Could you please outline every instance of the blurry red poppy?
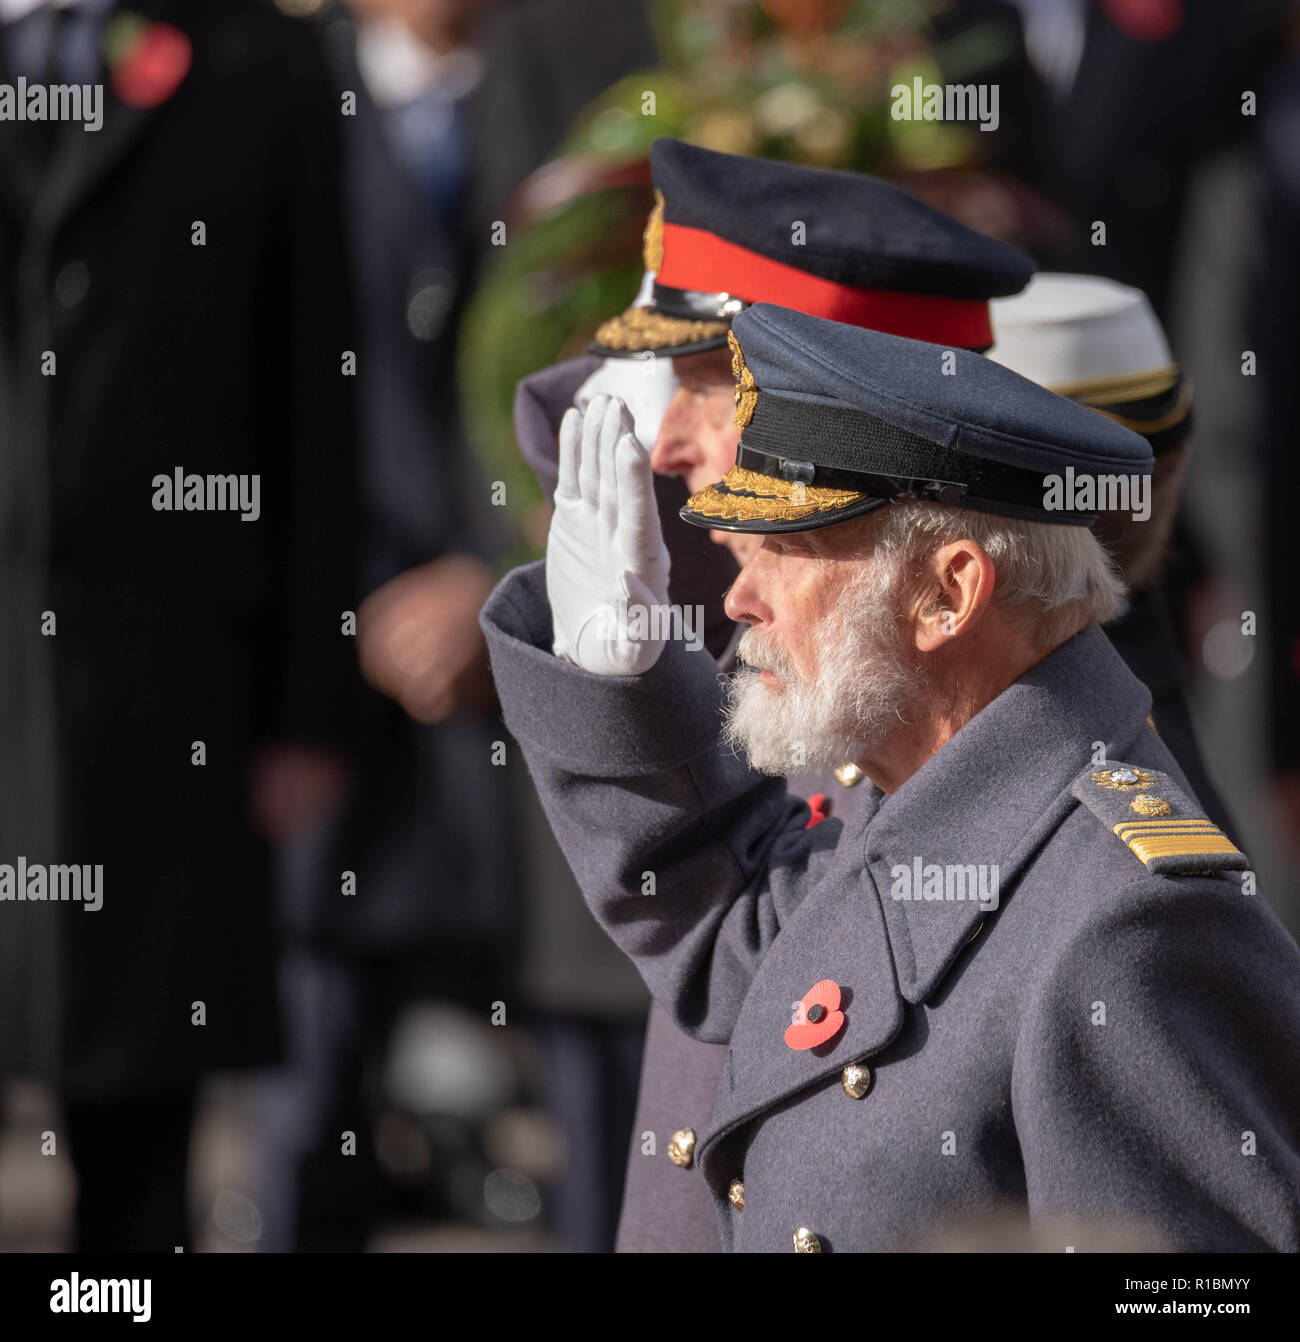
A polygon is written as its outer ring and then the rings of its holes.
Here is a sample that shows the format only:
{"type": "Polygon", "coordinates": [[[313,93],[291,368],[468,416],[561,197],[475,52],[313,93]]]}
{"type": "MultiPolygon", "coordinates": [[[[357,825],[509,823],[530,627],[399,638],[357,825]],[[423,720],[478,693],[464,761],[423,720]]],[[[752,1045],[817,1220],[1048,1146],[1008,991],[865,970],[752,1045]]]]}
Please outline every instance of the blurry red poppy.
{"type": "Polygon", "coordinates": [[[1185,17],[1182,0],[1102,0],[1102,7],[1113,24],[1130,37],[1138,41],[1159,42],[1169,39],[1182,25],[1185,17]]]}
{"type": "Polygon", "coordinates": [[[114,91],[121,102],[129,106],[144,108],[159,106],[171,98],[189,70],[192,58],[192,46],[186,34],[169,23],[153,23],[143,28],[113,68],[112,81],[114,91]]]}

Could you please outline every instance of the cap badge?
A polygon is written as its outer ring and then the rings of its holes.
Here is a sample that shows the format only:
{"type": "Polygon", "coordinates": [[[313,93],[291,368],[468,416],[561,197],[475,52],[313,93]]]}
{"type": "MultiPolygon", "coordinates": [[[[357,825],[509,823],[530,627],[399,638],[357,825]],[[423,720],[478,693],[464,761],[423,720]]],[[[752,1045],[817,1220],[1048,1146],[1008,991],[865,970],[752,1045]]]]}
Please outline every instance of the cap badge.
{"type": "Polygon", "coordinates": [[[746,366],[743,354],[733,332],[728,331],[728,344],[732,352],[732,373],[736,380],[734,421],[737,427],[743,430],[751,421],[757,401],[757,390],[753,375],[746,366]]]}
{"type": "Polygon", "coordinates": [[[662,269],[665,199],[661,191],[654,189],[654,204],[647,221],[643,234],[643,261],[646,270],[657,273],[662,269]]]}

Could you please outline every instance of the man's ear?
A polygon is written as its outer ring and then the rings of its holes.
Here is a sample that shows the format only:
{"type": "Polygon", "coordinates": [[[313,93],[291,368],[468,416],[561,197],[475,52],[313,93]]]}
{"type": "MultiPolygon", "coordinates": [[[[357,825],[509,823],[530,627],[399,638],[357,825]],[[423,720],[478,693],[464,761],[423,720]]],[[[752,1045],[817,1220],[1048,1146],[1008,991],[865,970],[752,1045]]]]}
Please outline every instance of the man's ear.
{"type": "Polygon", "coordinates": [[[983,616],[993,595],[995,576],[993,561],[976,541],[962,539],[942,546],[931,555],[924,578],[925,592],[915,616],[915,639],[918,650],[925,652],[937,651],[971,630],[983,616]]]}

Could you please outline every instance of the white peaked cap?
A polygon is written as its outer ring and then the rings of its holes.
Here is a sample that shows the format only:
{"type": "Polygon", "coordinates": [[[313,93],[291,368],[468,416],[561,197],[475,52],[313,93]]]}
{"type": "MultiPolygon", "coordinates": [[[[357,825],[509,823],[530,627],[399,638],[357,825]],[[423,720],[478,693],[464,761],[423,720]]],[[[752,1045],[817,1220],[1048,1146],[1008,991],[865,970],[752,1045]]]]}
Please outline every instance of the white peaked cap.
{"type": "Polygon", "coordinates": [[[1177,369],[1163,330],[1142,290],[1101,277],[1039,272],[1021,293],[989,302],[994,343],[986,356],[1031,380],[1067,396],[1097,405],[1158,395],[1177,381],[1177,369]]]}

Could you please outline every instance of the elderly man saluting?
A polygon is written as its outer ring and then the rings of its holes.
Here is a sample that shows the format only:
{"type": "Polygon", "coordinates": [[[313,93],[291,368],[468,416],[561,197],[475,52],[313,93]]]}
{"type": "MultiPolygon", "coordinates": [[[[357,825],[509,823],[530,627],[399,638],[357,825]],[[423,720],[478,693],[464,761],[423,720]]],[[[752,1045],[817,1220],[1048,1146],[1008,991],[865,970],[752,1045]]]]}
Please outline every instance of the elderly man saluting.
{"type": "Polygon", "coordinates": [[[1300,1248],[1300,1098],[1277,1060],[1300,1055],[1300,953],[1254,889],[1246,859],[1207,818],[1149,723],[1150,698],[1097,627],[1118,610],[1123,584],[1088,527],[1095,514],[1045,507],[1051,476],[1146,476],[1153,460],[1146,440],[977,356],[757,304],[732,325],[741,442],[735,467],[682,510],[688,522],[763,535],[726,600],[730,616],[751,626],[737,649],[744,668],[722,687],[712,658],[663,637],[671,622],[637,613],[667,604],[667,568],[646,459],[618,400],[599,398],[562,425],[560,474],[547,561],[508,575],[482,614],[507,723],[522,745],[555,831],[595,914],[688,1035],[730,1045],[711,1122],[694,1153],[715,1200],[725,1249],[817,1252],[908,1248],[1006,1211],[1186,1250],[1300,1248]],[[855,758],[875,785],[815,828],[781,776],[826,767],[855,758]]]}

